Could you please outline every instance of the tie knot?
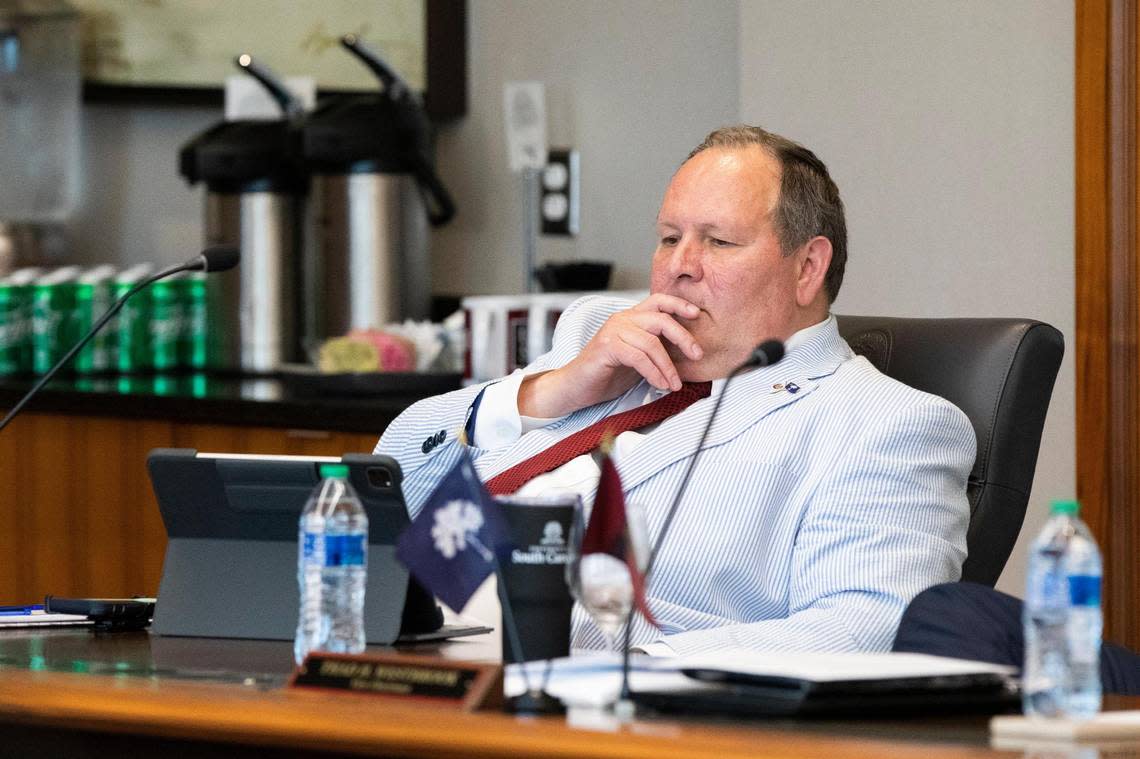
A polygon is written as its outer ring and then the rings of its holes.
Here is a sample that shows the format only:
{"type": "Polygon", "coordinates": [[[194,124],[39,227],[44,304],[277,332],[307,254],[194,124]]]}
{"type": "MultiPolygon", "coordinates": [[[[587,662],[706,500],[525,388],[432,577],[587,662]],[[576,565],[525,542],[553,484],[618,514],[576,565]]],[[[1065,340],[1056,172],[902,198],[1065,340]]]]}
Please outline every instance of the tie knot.
{"type": "Polygon", "coordinates": [[[703,381],[701,382],[684,382],[681,390],[677,391],[679,393],[686,393],[686,397],[692,397],[694,401],[708,397],[711,393],[712,385],[712,381],[703,381]]]}

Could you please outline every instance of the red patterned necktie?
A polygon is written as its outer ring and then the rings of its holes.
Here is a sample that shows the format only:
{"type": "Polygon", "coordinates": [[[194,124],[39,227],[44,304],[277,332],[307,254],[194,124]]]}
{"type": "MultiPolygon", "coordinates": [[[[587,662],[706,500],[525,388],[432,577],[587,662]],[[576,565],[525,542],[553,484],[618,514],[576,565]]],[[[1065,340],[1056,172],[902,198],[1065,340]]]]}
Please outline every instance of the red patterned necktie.
{"type": "Polygon", "coordinates": [[[711,382],[684,383],[681,390],[668,394],[650,403],[605,418],[567,437],[532,457],[521,462],[495,476],[484,485],[492,495],[511,495],[533,478],[557,468],[577,457],[596,448],[607,434],[615,437],[623,432],[642,428],[661,421],[683,410],[698,400],[709,396],[711,392],[711,382]]]}

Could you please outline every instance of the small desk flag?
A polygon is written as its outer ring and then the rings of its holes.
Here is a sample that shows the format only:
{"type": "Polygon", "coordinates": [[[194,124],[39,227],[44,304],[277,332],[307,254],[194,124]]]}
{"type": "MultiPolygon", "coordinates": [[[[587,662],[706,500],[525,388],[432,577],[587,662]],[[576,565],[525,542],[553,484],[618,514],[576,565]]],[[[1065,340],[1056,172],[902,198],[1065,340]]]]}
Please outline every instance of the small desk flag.
{"type": "Polygon", "coordinates": [[[645,593],[645,578],[638,564],[628,530],[625,503],[620,477],[610,455],[606,453],[603,458],[598,489],[580,550],[582,556],[594,553],[604,553],[625,562],[630,576],[635,606],[654,627],[660,627],[649,609],[645,593]]]}
{"type": "Polygon", "coordinates": [[[458,613],[486,578],[495,570],[497,554],[510,547],[508,527],[500,507],[486,491],[464,449],[459,462],[439,483],[414,521],[397,541],[397,556],[423,586],[458,613]]]}

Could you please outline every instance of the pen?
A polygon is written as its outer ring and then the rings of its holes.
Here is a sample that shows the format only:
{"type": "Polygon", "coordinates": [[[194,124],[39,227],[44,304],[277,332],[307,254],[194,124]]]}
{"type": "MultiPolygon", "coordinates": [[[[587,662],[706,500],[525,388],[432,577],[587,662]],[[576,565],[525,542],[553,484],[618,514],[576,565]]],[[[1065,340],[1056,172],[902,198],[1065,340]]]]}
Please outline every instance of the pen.
{"type": "Polygon", "coordinates": [[[44,608],[43,605],[19,605],[17,606],[0,606],[0,616],[14,616],[29,615],[38,612],[43,612],[44,608]]]}

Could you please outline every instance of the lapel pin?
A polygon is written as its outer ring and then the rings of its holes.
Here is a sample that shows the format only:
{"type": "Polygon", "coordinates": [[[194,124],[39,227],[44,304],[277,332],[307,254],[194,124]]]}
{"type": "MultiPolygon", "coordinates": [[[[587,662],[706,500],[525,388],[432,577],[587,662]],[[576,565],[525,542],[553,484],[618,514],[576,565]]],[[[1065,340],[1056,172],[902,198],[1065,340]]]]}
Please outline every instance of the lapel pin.
{"type": "Polygon", "coordinates": [[[776,383],[772,385],[772,394],[774,394],[783,391],[785,386],[781,383],[776,383]]]}
{"type": "Polygon", "coordinates": [[[790,393],[794,394],[801,390],[799,386],[793,382],[790,382],[785,385],[785,389],[790,393]]]}

